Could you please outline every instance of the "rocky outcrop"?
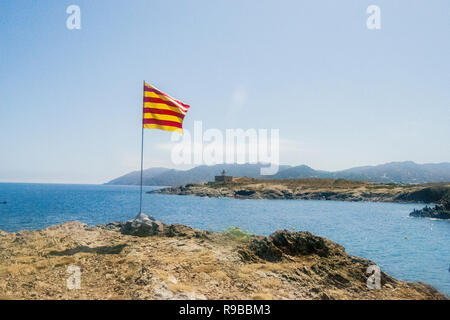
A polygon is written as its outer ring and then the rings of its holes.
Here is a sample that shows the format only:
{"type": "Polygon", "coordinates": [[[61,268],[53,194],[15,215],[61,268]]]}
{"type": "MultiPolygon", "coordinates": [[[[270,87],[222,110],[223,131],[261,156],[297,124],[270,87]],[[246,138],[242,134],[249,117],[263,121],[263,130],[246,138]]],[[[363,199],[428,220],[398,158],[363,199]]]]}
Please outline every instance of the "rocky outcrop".
{"type": "MultiPolygon", "coordinates": [[[[329,294],[325,288],[333,288],[333,290],[348,290],[356,292],[366,291],[367,285],[367,267],[377,265],[369,260],[349,255],[345,252],[345,248],[338,244],[325,238],[319,237],[305,231],[293,232],[286,230],[279,230],[267,237],[255,237],[245,244],[240,246],[238,251],[243,261],[251,265],[258,265],[265,262],[269,263],[297,265],[294,270],[286,271],[283,278],[302,283],[307,279],[313,283],[313,287],[309,289],[308,293],[321,299],[335,299],[336,296],[329,294]]],[[[395,291],[399,281],[381,271],[380,278],[381,287],[390,288],[395,291]]],[[[423,283],[407,283],[408,287],[434,295],[437,291],[432,287],[423,283]]]]}
{"type": "Polygon", "coordinates": [[[443,208],[443,206],[435,205],[437,206],[431,207],[426,206],[426,207],[420,210],[415,210],[409,214],[411,215],[409,216],[416,217],[428,218],[441,219],[450,219],[450,211],[443,208]]]}
{"type": "Polygon", "coordinates": [[[381,271],[381,289],[370,289],[367,285],[367,268],[375,263],[365,259],[348,255],[343,247],[327,239],[305,232],[278,231],[267,237],[253,236],[241,238],[231,237],[225,233],[212,233],[176,224],[165,224],[147,215],[141,214],[126,223],[117,222],[99,226],[91,226],[78,222],[66,223],[41,230],[12,233],[0,232],[0,299],[233,299],[412,299],[447,299],[447,297],[425,283],[409,283],[396,280],[381,271]],[[78,268],[82,286],[76,290],[68,289],[67,283],[72,271],[78,268]]]}
{"type": "MultiPolygon", "coordinates": [[[[291,232],[287,230],[280,231],[277,231],[268,237],[256,237],[255,239],[251,239],[248,245],[249,249],[259,258],[267,261],[276,262],[281,261],[291,256],[303,256],[315,254],[321,257],[327,257],[338,252],[342,253],[346,252],[344,248],[329,240],[321,237],[316,236],[306,231],[298,232],[291,232]]],[[[251,255],[242,251],[244,259],[255,260],[251,255]]]]}
{"type": "Polygon", "coordinates": [[[448,186],[440,184],[433,186],[427,186],[421,189],[416,190],[412,191],[408,191],[401,194],[396,197],[396,200],[403,201],[413,202],[430,203],[439,203],[444,197],[448,196],[450,190],[448,186]]]}
{"type": "Polygon", "coordinates": [[[162,222],[158,221],[153,217],[142,213],[140,213],[134,218],[124,223],[116,222],[101,226],[102,227],[111,230],[116,230],[125,235],[129,235],[141,237],[158,236],[177,237],[189,237],[206,238],[211,232],[196,229],[179,224],[171,224],[169,225],[162,222]]]}
{"type": "Polygon", "coordinates": [[[450,184],[422,185],[411,185],[377,184],[366,182],[337,179],[301,179],[279,180],[263,180],[244,178],[235,178],[231,183],[219,183],[213,182],[190,184],[160,189],[148,192],[155,194],[187,195],[205,197],[248,199],[271,199],[322,200],[353,201],[390,202],[409,202],[436,203],[446,194],[450,191],[450,184]]]}
{"type": "Polygon", "coordinates": [[[447,193],[439,202],[440,204],[433,207],[429,207],[427,206],[424,208],[420,210],[415,210],[409,214],[411,215],[409,216],[416,217],[432,218],[439,219],[450,219],[450,193],[447,193]]]}
{"type": "Polygon", "coordinates": [[[147,236],[151,236],[160,234],[164,234],[165,228],[164,223],[157,221],[152,217],[150,217],[144,214],[140,213],[133,219],[128,221],[121,226],[120,229],[123,234],[138,236],[144,237],[147,236]]]}

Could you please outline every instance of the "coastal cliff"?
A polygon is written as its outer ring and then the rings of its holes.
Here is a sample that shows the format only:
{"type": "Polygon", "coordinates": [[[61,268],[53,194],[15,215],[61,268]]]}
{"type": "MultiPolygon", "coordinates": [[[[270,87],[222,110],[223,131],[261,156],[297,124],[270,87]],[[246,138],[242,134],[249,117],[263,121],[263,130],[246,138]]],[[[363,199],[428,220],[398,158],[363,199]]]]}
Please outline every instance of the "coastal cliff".
{"type": "Polygon", "coordinates": [[[321,200],[360,201],[395,202],[411,202],[438,203],[443,196],[450,192],[450,183],[445,183],[417,185],[382,184],[369,182],[338,179],[320,179],[314,178],[306,179],[262,180],[242,177],[244,178],[236,178],[231,182],[226,183],[212,182],[189,184],[173,187],[164,188],[148,192],[149,193],[183,195],[190,195],[204,197],[225,197],[243,199],[288,199],[321,200]]]}
{"type": "Polygon", "coordinates": [[[220,233],[214,233],[176,224],[169,225],[142,214],[126,223],[112,223],[92,227],[79,222],[70,222],[35,231],[23,231],[15,233],[0,232],[0,298],[5,299],[449,299],[431,286],[423,283],[409,283],[397,280],[381,271],[381,289],[369,289],[367,285],[367,268],[375,263],[368,260],[348,255],[343,247],[327,239],[305,232],[278,231],[267,237],[250,235],[236,228],[220,233]],[[80,269],[80,289],[69,290],[66,284],[70,276],[69,267],[80,269]]]}

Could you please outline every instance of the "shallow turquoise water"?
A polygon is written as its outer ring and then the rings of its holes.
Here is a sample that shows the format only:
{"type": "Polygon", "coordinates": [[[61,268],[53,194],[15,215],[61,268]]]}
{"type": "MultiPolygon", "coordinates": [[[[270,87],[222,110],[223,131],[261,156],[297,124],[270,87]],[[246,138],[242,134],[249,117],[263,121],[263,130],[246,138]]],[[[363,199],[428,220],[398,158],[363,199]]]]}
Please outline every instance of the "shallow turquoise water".
{"type": "MultiPolygon", "coordinates": [[[[278,229],[288,229],[305,230],[326,237],[343,245],[348,253],[370,259],[377,263],[382,270],[399,279],[410,281],[422,281],[430,284],[450,296],[450,251],[449,247],[450,233],[450,221],[433,220],[420,218],[411,218],[407,215],[415,208],[422,208],[423,204],[408,204],[299,200],[248,200],[222,199],[164,195],[144,195],[144,212],[166,223],[180,223],[199,228],[220,231],[230,226],[239,226],[254,233],[267,235],[278,229]]],[[[139,188],[132,186],[26,184],[0,183],[0,202],[7,200],[7,204],[0,204],[0,229],[7,231],[18,231],[24,229],[40,229],[50,225],[67,221],[78,220],[92,225],[115,221],[125,221],[135,216],[138,210],[139,188]]]]}

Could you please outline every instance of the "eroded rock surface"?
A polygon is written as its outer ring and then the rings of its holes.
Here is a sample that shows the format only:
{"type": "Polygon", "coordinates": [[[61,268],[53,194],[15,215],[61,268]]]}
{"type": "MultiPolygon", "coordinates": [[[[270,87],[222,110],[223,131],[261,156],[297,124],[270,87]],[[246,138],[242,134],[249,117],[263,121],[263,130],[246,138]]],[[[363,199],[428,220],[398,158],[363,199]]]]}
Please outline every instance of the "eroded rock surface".
{"type": "Polygon", "coordinates": [[[419,185],[376,184],[363,181],[352,181],[340,179],[314,179],[261,180],[242,177],[226,183],[218,182],[210,182],[190,184],[154,190],[148,193],[198,196],[203,197],[225,197],[241,199],[288,199],[321,200],[358,201],[389,202],[413,202],[434,203],[440,200],[445,194],[450,192],[450,183],[442,183],[419,185]]]}
{"type": "Polygon", "coordinates": [[[443,198],[438,201],[440,204],[433,207],[429,207],[427,206],[424,208],[420,210],[415,210],[409,214],[411,215],[409,216],[417,217],[421,217],[439,219],[450,219],[450,193],[447,193],[443,198]]]}
{"type": "MultiPolygon", "coordinates": [[[[142,213],[140,213],[135,218],[130,220],[123,224],[121,223],[114,223],[114,227],[118,229],[122,234],[143,237],[153,236],[158,235],[172,237],[178,236],[183,237],[206,237],[211,232],[196,229],[179,224],[174,224],[168,225],[159,221],[152,217],[142,213]]],[[[109,224],[104,227],[108,228],[109,224]]]]}
{"type": "Polygon", "coordinates": [[[7,299],[447,299],[447,297],[425,283],[409,283],[397,280],[383,273],[381,280],[382,286],[380,290],[370,290],[367,286],[367,267],[375,263],[368,260],[348,255],[343,247],[327,239],[305,232],[278,231],[267,237],[261,236],[237,239],[226,233],[212,233],[176,224],[171,226],[144,215],[139,216],[125,223],[113,223],[92,227],[79,222],[66,223],[35,231],[24,231],[15,233],[0,232],[0,298],[7,299]],[[79,267],[81,279],[81,289],[68,289],[67,284],[70,266],[79,267]]]}

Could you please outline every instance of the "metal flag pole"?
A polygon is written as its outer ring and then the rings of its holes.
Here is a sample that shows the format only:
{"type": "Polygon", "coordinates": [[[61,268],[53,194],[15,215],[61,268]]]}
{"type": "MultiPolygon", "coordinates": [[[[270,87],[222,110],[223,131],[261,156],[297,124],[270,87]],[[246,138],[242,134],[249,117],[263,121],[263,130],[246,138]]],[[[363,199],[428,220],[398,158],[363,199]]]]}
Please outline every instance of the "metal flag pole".
{"type": "MultiPolygon", "coordinates": [[[[142,201],[143,181],[143,156],[144,136],[144,123],[143,125],[144,118],[144,114],[143,105],[142,107],[142,111],[141,130],[141,166],[140,171],[141,169],[140,176],[140,201],[139,214],[142,213],[142,201]]],[[[143,82],[143,97],[145,94],[145,79],[143,82]]]]}

